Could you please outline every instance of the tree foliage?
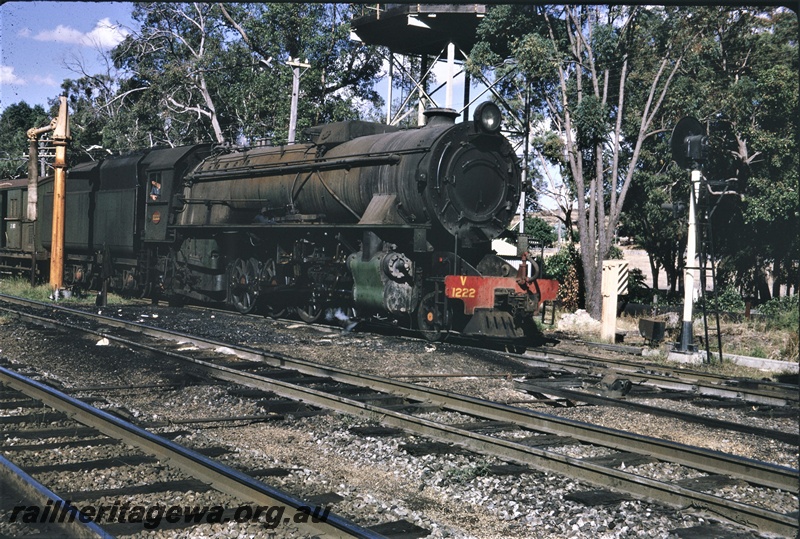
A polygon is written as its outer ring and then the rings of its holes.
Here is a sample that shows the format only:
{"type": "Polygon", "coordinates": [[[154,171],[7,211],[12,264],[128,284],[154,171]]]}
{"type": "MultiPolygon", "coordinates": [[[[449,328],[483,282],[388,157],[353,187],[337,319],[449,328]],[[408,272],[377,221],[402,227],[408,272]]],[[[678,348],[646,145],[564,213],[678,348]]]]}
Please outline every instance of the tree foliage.
{"type": "Polygon", "coordinates": [[[367,49],[348,40],[351,7],[333,4],[296,3],[286,4],[245,3],[226,4],[188,3],[136,3],[133,15],[141,27],[113,51],[115,66],[129,74],[119,90],[128,106],[125,115],[119,117],[120,123],[136,126],[131,132],[131,145],[178,144],[203,140],[239,143],[267,139],[279,142],[286,139],[293,74],[286,61],[306,61],[311,67],[303,71],[298,116],[298,128],[319,123],[356,117],[360,106],[380,101],[371,84],[381,68],[380,60],[367,49]]]}
{"type": "Polygon", "coordinates": [[[554,197],[564,215],[574,217],[579,229],[581,264],[586,277],[586,309],[599,317],[602,258],[608,257],[619,223],[649,250],[654,275],[664,268],[671,289],[680,286],[686,226],[661,209],[661,204],[688,200],[688,175],[673,164],[669,152],[670,131],[681,117],[690,115],[720,127],[713,142],[721,155],[708,165],[707,176],[722,184],[730,178],[747,179],[747,195],[743,204],[721,204],[712,219],[735,223],[728,238],[719,238],[735,279],[744,287],[745,266],[757,267],[765,261],[784,260],[772,270],[789,278],[797,259],[797,234],[775,234],[779,228],[797,231],[797,18],[787,10],[772,8],[600,6],[495,6],[487,15],[479,31],[482,39],[471,52],[470,69],[492,75],[503,98],[517,99],[525,85],[532,91],[531,159],[544,174],[535,190],[554,197]]]}
{"type": "MultiPolygon", "coordinates": [[[[707,125],[712,142],[711,158],[704,168],[704,176],[713,182],[736,181],[728,184],[743,193],[743,197],[709,197],[714,246],[720,271],[717,286],[734,285],[746,295],[767,298],[776,293],[781,282],[797,287],[798,233],[798,165],[796,144],[798,93],[797,17],[786,10],[767,8],[758,10],[716,7],[695,7],[690,10],[692,23],[702,30],[696,43],[690,49],[663,108],[663,125],[674,125],[682,116],[694,116],[707,125]],[[773,290],[766,288],[765,267],[770,267],[775,278],[773,290]]],[[[689,173],[672,165],[668,136],[655,136],[647,146],[642,170],[637,171],[635,197],[626,208],[626,229],[637,231],[637,240],[649,251],[652,267],[663,267],[673,288],[672,274],[679,276],[686,238],[685,209],[681,215],[684,219],[675,230],[676,220],[658,207],[664,202],[687,203],[689,173]]]]}
{"type": "Polygon", "coordinates": [[[17,178],[27,176],[27,170],[28,162],[26,157],[29,150],[29,145],[27,137],[27,131],[32,128],[48,126],[50,119],[42,106],[31,107],[25,101],[8,106],[0,116],[0,179],[7,178],[17,178]]]}
{"type": "Polygon", "coordinates": [[[643,143],[658,128],[655,119],[681,62],[686,46],[686,31],[671,28],[668,10],[620,6],[528,6],[494,11],[487,18],[484,35],[494,34],[476,47],[473,63],[485,66],[488,59],[502,58],[502,54],[511,54],[534,94],[533,103],[545,126],[540,140],[550,145],[533,145],[536,156],[544,162],[559,167],[561,176],[569,185],[565,192],[575,197],[575,217],[580,235],[582,268],[586,276],[586,308],[593,316],[599,317],[601,307],[600,286],[603,260],[608,254],[624,201],[638,163],[643,143]],[[553,161],[554,138],[562,142],[562,155],[553,161]],[[648,49],[647,58],[636,52],[648,49]],[[496,34],[497,30],[509,32],[501,37],[496,34]]]}
{"type": "Polygon", "coordinates": [[[552,247],[558,239],[555,231],[551,225],[541,218],[535,217],[526,217],[525,220],[524,231],[533,241],[545,247],[552,247]]]}

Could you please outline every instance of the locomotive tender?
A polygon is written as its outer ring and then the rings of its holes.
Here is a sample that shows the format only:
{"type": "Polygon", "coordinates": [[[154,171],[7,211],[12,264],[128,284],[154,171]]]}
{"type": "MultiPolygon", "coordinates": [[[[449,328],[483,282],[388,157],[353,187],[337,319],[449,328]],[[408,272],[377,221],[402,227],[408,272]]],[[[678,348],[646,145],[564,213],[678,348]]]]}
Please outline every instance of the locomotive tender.
{"type": "MultiPolygon", "coordinates": [[[[408,130],[359,120],[335,123],[307,129],[308,143],[232,150],[205,144],[147,151],[71,167],[67,179],[64,284],[94,290],[103,282],[121,293],[168,300],[225,304],[245,314],[257,310],[276,315],[291,310],[307,323],[317,320],[329,307],[359,318],[375,316],[417,329],[429,339],[439,339],[452,330],[469,335],[522,341],[535,334],[534,318],[545,300],[555,300],[559,284],[518,271],[491,251],[491,241],[504,233],[511,220],[521,193],[519,165],[510,144],[500,133],[500,109],[488,101],[477,108],[472,121],[455,124],[456,113],[448,109],[429,109],[427,126],[408,130]]],[[[7,270],[27,267],[43,275],[50,240],[53,181],[44,178],[39,184],[39,222],[27,222],[22,215],[27,196],[22,181],[0,184],[0,265],[7,270]]]]}

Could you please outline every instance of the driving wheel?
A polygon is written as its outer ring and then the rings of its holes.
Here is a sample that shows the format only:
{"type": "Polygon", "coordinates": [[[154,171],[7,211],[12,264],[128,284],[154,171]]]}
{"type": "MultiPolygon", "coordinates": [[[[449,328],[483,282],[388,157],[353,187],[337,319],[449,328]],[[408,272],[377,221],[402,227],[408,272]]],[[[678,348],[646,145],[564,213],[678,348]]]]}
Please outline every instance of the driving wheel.
{"type": "MultiPolygon", "coordinates": [[[[265,293],[269,292],[269,289],[278,285],[278,280],[275,260],[270,257],[263,265],[260,274],[260,279],[265,293]]],[[[265,298],[263,294],[261,302],[266,304],[262,305],[266,315],[273,318],[279,318],[285,315],[287,311],[287,307],[283,304],[276,301],[275,295],[267,294],[265,298]]]]}
{"type": "Polygon", "coordinates": [[[256,305],[258,294],[259,281],[258,277],[259,273],[259,263],[255,258],[245,259],[236,259],[233,263],[230,271],[229,288],[229,292],[230,304],[239,312],[243,314],[247,314],[253,311],[256,305]]]}

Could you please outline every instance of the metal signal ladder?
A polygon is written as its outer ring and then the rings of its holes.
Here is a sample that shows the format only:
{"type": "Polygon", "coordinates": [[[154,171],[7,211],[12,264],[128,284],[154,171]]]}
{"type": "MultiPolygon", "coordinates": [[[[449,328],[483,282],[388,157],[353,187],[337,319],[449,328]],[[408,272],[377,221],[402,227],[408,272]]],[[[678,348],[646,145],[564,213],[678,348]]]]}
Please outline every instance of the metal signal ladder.
{"type": "Polygon", "coordinates": [[[723,359],[719,303],[719,292],[716,285],[716,268],[712,229],[710,218],[717,206],[721,197],[717,198],[717,204],[710,208],[710,193],[706,190],[702,190],[697,206],[698,210],[698,246],[700,282],[705,339],[706,362],[711,362],[708,316],[708,300],[706,296],[708,274],[710,273],[712,285],[714,289],[713,314],[715,318],[717,343],[720,363],[722,363],[723,359]]]}

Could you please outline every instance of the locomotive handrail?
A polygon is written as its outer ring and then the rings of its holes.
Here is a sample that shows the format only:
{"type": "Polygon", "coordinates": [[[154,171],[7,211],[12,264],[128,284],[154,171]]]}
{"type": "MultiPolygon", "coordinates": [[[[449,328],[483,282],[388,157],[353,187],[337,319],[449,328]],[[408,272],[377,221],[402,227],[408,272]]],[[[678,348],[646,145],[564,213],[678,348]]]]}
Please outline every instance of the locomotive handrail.
{"type": "Polygon", "coordinates": [[[187,176],[187,180],[194,181],[207,181],[222,178],[230,179],[251,177],[255,173],[268,176],[272,175],[276,176],[294,173],[315,172],[361,166],[371,166],[385,164],[395,164],[401,161],[401,154],[420,153],[417,149],[403,152],[393,152],[389,154],[369,155],[361,155],[331,160],[302,161],[291,163],[274,163],[233,168],[221,170],[195,172],[187,176]]]}

